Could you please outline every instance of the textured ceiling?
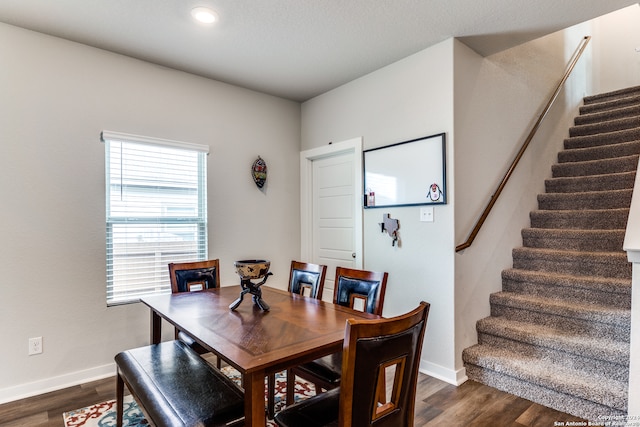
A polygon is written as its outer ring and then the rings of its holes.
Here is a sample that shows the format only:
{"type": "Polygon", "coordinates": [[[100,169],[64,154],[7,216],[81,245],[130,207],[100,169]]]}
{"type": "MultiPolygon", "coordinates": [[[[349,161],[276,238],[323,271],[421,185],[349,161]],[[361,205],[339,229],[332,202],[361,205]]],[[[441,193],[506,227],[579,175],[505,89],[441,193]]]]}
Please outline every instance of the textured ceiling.
{"type": "Polygon", "coordinates": [[[0,0],[0,21],[17,26],[60,37],[228,83],[298,101],[306,100],[451,37],[457,37],[479,53],[488,55],[638,2],[631,0],[275,0],[0,0]],[[198,5],[206,5],[216,10],[221,20],[214,25],[206,27],[191,21],[190,9],[198,5]]]}

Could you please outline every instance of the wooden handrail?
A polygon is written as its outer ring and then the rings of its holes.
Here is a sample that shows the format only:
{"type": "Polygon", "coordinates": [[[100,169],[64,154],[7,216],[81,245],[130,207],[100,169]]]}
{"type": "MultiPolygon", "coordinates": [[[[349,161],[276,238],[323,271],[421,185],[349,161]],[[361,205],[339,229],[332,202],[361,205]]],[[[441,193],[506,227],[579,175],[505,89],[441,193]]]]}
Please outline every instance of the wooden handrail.
{"type": "Polygon", "coordinates": [[[517,154],[510,166],[475,225],[465,242],[457,246],[455,250],[458,252],[470,247],[501,193],[506,185],[516,166],[519,162],[529,144],[535,135],[542,121],[547,115],[565,83],[585,49],[592,36],[585,36],[581,41],[568,64],[566,71],[546,105],[517,154]]]}

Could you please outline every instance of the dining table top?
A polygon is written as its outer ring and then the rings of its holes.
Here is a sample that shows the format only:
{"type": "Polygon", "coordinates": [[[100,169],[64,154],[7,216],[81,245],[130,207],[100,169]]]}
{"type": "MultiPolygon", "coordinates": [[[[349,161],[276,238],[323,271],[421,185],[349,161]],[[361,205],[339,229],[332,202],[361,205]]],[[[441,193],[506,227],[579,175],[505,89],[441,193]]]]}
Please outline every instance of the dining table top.
{"type": "Polygon", "coordinates": [[[201,291],[143,297],[141,301],[152,310],[151,341],[157,344],[161,339],[161,317],[188,334],[206,348],[216,354],[243,374],[245,391],[250,396],[245,396],[246,415],[256,426],[264,423],[257,420],[260,405],[264,406],[264,394],[259,402],[254,402],[264,391],[264,376],[342,350],[347,318],[374,319],[378,316],[266,286],[261,286],[262,296],[271,309],[262,311],[249,296],[233,311],[228,307],[239,297],[242,287],[238,286],[227,286],[201,291]]]}

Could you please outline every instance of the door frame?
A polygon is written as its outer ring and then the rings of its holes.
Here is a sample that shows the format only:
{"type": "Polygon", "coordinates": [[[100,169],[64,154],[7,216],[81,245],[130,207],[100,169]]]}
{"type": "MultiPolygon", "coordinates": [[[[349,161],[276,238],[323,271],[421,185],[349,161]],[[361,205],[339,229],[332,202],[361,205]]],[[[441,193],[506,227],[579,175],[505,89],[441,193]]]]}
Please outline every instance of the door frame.
{"type": "Polygon", "coordinates": [[[300,152],[300,176],[301,252],[301,259],[311,260],[313,240],[312,236],[313,200],[313,161],[327,157],[342,154],[353,153],[354,181],[354,231],[355,245],[354,250],[356,254],[355,261],[356,268],[363,268],[363,222],[362,195],[363,187],[362,164],[362,137],[357,137],[348,140],[300,152]]]}

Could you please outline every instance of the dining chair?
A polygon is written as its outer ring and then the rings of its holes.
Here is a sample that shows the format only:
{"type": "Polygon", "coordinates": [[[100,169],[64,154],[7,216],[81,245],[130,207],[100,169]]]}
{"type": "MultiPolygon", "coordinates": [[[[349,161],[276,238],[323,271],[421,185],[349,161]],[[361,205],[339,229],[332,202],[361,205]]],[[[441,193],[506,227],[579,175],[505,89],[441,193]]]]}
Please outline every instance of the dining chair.
{"type": "Polygon", "coordinates": [[[291,264],[288,290],[289,292],[321,300],[323,292],[327,266],[323,265],[301,262],[292,260],[291,264]]]}
{"type": "MultiPolygon", "coordinates": [[[[168,266],[172,293],[193,292],[212,288],[216,288],[220,286],[220,282],[219,259],[201,261],[177,263],[169,263],[168,266]]],[[[190,336],[177,328],[175,329],[175,338],[185,343],[199,354],[204,354],[209,352],[190,336]]],[[[221,364],[220,358],[217,358],[217,367],[220,368],[221,364]]]]}
{"type": "MultiPolygon", "coordinates": [[[[322,297],[327,266],[296,261],[291,262],[288,290],[289,292],[316,299],[321,299],[322,297]]],[[[269,374],[267,377],[267,410],[269,418],[273,418],[275,410],[275,374],[269,374]]]]}
{"type": "MultiPolygon", "coordinates": [[[[388,273],[346,268],[342,267],[336,267],[333,302],[336,304],[378,315],[382,315],[388,273]]],[[[341,353],[335,353],[292,368],[287,369],[287,391],[286,398],[288,403],[293,401],[295,390],[295,377],[298,376],[314,384],[317,395],[324,390],[329,390],[339,386],[341,380],[342,364],[343,359],[341,353]]]]}
{"type": "Polygon", "coordinates": [[[188,292],[220,287],[219,259],[212,260],[178,263],[168,263],[172,293],[188,292]]]}
{"type": "Polygon", "coordinates": [[[342,379],[340,386],[287,407],[276,415],[274,420],[279,427],[303,427],[337,426],[341,427],[364,426],[402,426],[413,427],[414,421],[416,391],[419,365],[430,304],[422,301],[417,308],[406,314],[388,319],[360,320],[348,319],[343,347],[342,379]],[[390,383],[390,388],[380,389],[381,384],[390,383]],[[386,377],[386,381],[379,380],[386,377]]]}

